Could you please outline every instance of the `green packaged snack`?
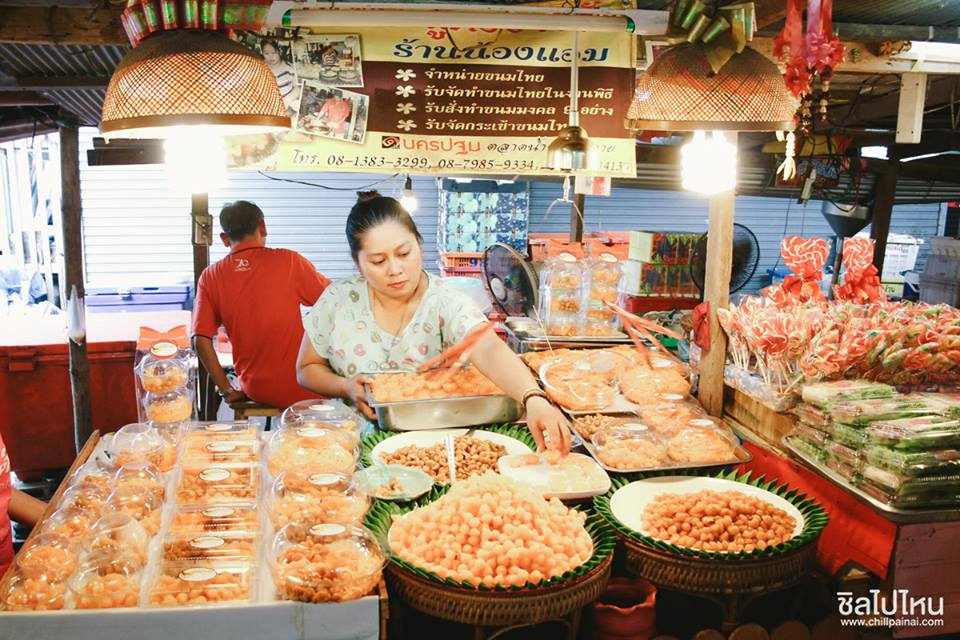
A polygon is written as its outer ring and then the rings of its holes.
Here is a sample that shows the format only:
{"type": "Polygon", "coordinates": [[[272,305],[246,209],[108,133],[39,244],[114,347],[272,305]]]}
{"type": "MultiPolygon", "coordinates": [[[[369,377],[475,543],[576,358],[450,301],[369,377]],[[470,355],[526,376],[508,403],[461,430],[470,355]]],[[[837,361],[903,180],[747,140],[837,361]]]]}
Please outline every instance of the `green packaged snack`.
{"type": "Polygon", "coordinates": [[[895,420],[874,422],[866,430],[870,443],[898,450],[911,451],[960,448],[960,420],[938,415],[929,415],[895,420]]]}
{"type": "Polygon", "coordinates": [[[791,411],[798,419],[802,423],[820,430],[827,432],[830,425],[833,421],[829,413],[813,405],[805,403],[800,403],[791,411]]]}
{"type": "Polygon", "coordinates": [[[832,426],[831,431],[833,440],[849,447],[856,449],[861,449],[867,444],[867,432],[863,428],[837,423],[832,426]]]}
{"type": "Polygon", "coordinates": [[[827,456],[828,458],[825,463],[826,467],[832,470],[853,485],[859,484],[862,479],[862,461],[857,464],[852,464],[840,459],[827,456]]]}
{"type": "Polygon", "coordinates": [[[812,427],[803,423],[798,423],[795,428],[792,434],[795,438],[799,438],[807,441],[818,448],[823,448],[829,441],[829,434],[825,432],[812,427]]]}
{"type": "Polygon", "coordinates": [[[874,498],[892,507],[900,509],[924,509],[954,507],[960,504],[960,492],[931,490],[925,494],[915,494],[893,495],[882,487],[864,478],[860,485],[863,491],[874,498]]]}
{"type": "Polygon", "coordinates": [[[832,404],[827,411],[834,422],[851,425],[862,426],[881,420],[891,420],[926,415],[936,412],[924,400],[899,395],[889,398],[877,398],[873,399],[844,401],[832,404]]]}
{"type": "Polygon", "coordinates": [[[912,452],[900,451],[877,445],[870,445],[865,452],[866,459],[869,464],[899,473],[911,477],[916,477],[954,473],[960,473],[960,450],[954,449],[912,452]]]}
{"type": "Polygon", "coordinates": [[[826,451],[816,444],[800,437],[792,436],[788,436],[787,441],[798,451],[810,460],[817,462],[823,462],[826,458],[826,451]]]}
{"type": "Polygon", "coordinates": [[[836,441],[828,441],[825,445],[825,450],[829,460],[834,460],[840,463],[846,464],[859,469],[863,463],[863,455],[860,448],[853,448],[836,441]]]}
{"type": "Polygon", "coordinates": [[[935,412],[943,415],[955,418],[960,418],[960,393],[917,393],[908,395],[908,397],[921,399],[928,403],[935,412]]]}
{"type": "Polygon", "coordinates": [[[803,401],[821,408],[827,408],[832,404],[842,401],[892,397],[895,392],[894,388],[886,384],[863,380],[840,380],[838,381],[824,382],[805,385],[802,390],[802,397],[803,401]]]}

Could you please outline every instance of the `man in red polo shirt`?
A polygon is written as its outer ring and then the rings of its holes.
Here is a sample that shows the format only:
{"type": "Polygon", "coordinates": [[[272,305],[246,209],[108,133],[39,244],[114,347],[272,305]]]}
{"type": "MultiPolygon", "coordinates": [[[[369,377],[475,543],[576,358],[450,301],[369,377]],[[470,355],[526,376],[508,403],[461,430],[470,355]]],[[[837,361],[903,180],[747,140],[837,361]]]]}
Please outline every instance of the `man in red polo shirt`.
{"type": "Polygon", "coordinates": [[[298,401],[318,397],[300,386],[296,379],[296,360],[303,333],[300,305],[313,305],[330,281],[319,273],[307,259],[293,251],[265,247],[267,232],[262,210],[246,200],[225,205],[220,213],[221,239],[231,254],[204,270],[198,283],[192,330],[196,350],[204,367],[209,373],[221,396],[229,403],[247,398],[282,409],[298,401]],[[212,343],[220,325],[224,326],[233,346],[234,367],[239,375],[241,390],[232,388],[218,360],[212,343]]]}

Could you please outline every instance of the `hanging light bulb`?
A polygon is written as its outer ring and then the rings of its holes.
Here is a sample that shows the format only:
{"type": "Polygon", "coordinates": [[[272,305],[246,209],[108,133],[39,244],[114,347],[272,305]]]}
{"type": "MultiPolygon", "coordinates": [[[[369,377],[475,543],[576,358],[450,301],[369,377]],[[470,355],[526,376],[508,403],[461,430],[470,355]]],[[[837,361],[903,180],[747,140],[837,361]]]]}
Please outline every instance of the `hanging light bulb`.
{"type": "Polygon", "coordinates": [[[226,182],[226,158],[224,140],[218,132],[202,126],[188,126],[170,127],[164,143],[165,160],[167,177],[172,189],[180,192],[199,193],[207,193],[222,187],[226,182]]]}
{"type": "Polygon", "coordinates": [[[411,178],[409,174],[405,177],[402,195],[400,202],[403,207],[408,213],[413,214],[416,210],[418,206],[418,201],[413,191],[411,178]]]}
{"type": "Polygon", "coordinates": [[[682,183],[684,189],[706,195],[710,195],[734,189],[736,185],[736,146],[727,142],[722,133],[715,131],[708,137],[704,131],[696,131],[693,140],[681,147],[682,183]]]}
{"type": "Polygon", "coordinates": [[[596,152],[591,146],[587,132],[579,124],[578,95],[579,91],[578,46],[579,39],[578,32],[574,31],[573,36],[573,42],[571,58],[570,105],[569,124],[561,130],[548,147],[548,167],[568,172],[591,170],[595,168],[597,163],[596,152]]]}

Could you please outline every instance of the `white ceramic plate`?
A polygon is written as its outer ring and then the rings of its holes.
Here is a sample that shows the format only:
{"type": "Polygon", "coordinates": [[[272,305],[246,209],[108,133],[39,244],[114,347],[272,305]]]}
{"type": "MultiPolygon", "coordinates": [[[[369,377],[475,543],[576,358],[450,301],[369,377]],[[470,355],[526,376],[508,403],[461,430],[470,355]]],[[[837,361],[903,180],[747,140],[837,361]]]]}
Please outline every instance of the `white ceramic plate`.
{"type": "MultiPolygon", "coordinates": [[[[396,480],[405,490],[404,495],[390,496],[372,496],[389,501],[404,501],[416,499],[428,492],[434,484],[433,478],[419,469],[394,464],[385,466],[390,478],[396,480]]],[[[355,473],[354,477],[358,482],[368,493],[385,482],[378,467],[371,467],[355,473]]]]}
{"type": "MultiPolygon", "coordinates": [[[[376,445],[370,455],[371,459],[383,462],[382,456],[393,452],[406,446],[429,447],[439,444],[444,444],[447,435],[458,437],[466,434],[468,429],[452,429],[446,430],[412,431],[403,433],[387,438],[376,445]]],[[[525,444],[518,440],[501,434],[478,429],[470,436],[479,440],[487,440],[504,446],[508,455],[531,453],[531,449],[525,444]]]]}
{"type": "Polygon", "coordinates": [[[516,462],[523,457],[510,455],[501,457],[498,462],[498,468],[501,475],[538,488],[543,488],[545,497],[556,497],[562,500],[574,500],[583,499],[606,493],[610,489],[611,483],[609,476],[592,458],[578,453],[569,453],[569,461],[583,464],[588,470],[589,477],[580,477],[590,485],[570,487],[559,490],[552,487],[562,486],[566,468],[545,464],[515,466],[516,462]]]}
{"type": "Polygon", "coordinates": [[[640,480],[629,484],[616,491],[610,501],[611,512],[618,520],[631,529],[645,535],[650,535],[642,526],[642,516],[647,506],[662,494],[686,494],[709,490],[720,492],[732,490],[761,499],[789,514],[795,519],[794,538],[802,532],[804,525],[804,518],[800,511],[788,501],[768,491],[739,482],[715,478],[676,476],[667,476],[640,480]]]}

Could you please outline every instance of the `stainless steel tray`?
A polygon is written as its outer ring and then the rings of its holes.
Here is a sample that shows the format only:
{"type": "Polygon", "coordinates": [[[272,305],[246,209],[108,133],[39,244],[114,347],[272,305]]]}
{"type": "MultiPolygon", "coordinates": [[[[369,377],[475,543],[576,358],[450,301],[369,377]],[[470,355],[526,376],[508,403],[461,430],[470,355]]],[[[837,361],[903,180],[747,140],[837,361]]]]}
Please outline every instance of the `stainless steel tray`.
{"type": "Polygon", "coordinates": [[[752,454],[741,444],[736,447],[733,454],[733,459],[726,461],[714,462],[699,464],[682,463],[678,462],[664,464],[656,467],[639,469],[617,469],[608,466],[600,460],[596,453],[596,449],[592,442],[583,440],[583,446],[597,462],[602,468],[611,473],[617,473],[621,474],[641,472],[649,472],[665,470],[677,470],[721,467],[745,463],[752,460],[752,454]]]}
{"type": "Polygon", "coordinates": [[[506,320],[505,325],[507,330],[519,339],[548,342],[553,345],[572,343],[591,344],[628,344],[632,343],[631,339],[625,334],[621,332],[608,336],[547,336],[542,329],[535,321],[524,318],[515,318],[506,320]]]}
{"type": "Polygon", "coordinates": [[[375,411],[381,428],[393,431],[410,431],[454,428],[513,422],[520,418],[522,411],[519,403],[507,395],[465,397],[407,401],[387,403],[373,402],[372,391],[368,388],[367,399],[368,403],[375,411]]]}

